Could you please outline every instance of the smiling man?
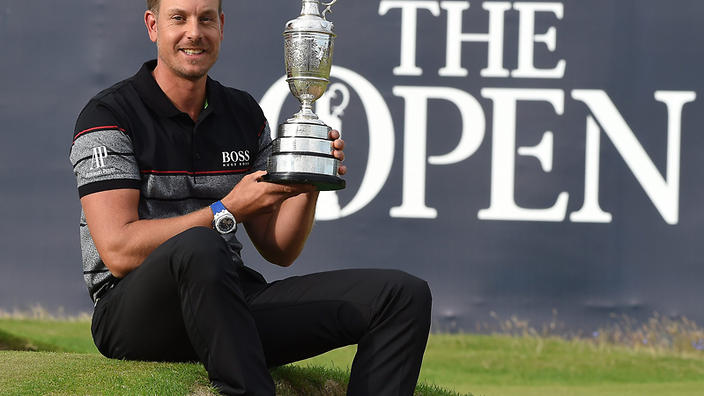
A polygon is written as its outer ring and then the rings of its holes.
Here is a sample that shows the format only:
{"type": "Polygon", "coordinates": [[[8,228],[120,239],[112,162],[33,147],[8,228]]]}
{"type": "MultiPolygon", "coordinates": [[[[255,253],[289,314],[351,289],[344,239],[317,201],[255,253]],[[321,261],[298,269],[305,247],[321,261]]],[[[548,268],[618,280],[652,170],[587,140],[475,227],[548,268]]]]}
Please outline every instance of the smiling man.
{"type": "MultiPolygon", "coordinates": [[[[415,387],[428,334],[431,298],[426,282],[399,271],[369,270],[347,270],[313,274],[267,283],[261,275],[243,264],[240,253],[242,247],[235,234],[241,223],[261,255],[274,264],[288,267],[298,257],[312,228],[318,192],[310,185],[278,185],[260,181],[270,150],[270,130],[260,107],[248,93],[223,86],[207,75],[218,57],[226,20],[218,0],[150,0],[144,18],[150,39],[157,44],[157,59],[144,64],[136,75],[112,86],[91,99],[78,117],[70,153],[82,207],[80,231],[85,283],[95,304],[92,327],[95,344],[105,356],[120,359],[203,362],[213,384],[225,395],[273,395],[274,385],[267,368],[299,360],[345,345],[358,344],[348,389],[349,395],[410,395],[415,387]]],[[[344,144],[337,131],[330,132],[337,159],[344,159],[344,144]]]]}

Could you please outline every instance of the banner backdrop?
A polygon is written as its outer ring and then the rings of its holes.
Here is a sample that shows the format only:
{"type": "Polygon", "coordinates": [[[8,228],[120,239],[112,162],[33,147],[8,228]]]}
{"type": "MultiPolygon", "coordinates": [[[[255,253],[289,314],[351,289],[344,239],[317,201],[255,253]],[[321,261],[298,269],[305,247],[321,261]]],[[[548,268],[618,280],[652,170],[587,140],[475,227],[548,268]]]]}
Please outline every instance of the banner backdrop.
{"type": "MultiPolygon", "coordinates": [[[[316,226],[297,264],[283,270],[267,263],[246,243],[244,260],[271,280],[315,271],[359,267],[402,269],[429,281],[434,297],[434,329],[448,331],[469,330],[493,321],[491,313],[504,317],[515,315],[538,325],[555,315],[571,328],[588,330],[604,324],[613,313],[643,318],[654,313],[685,316],[704,323],[702,252],[704,146],[702,96],[704,2],[694,0],[434,1],[339,1],[330,17],[338,34],[329,92],[316,104],[316,112],[330,125],[341,130],[347,143],[348,189],[321,195],[316,226]]],[[[92,310],[82,279],[78,237],[79,203],[68,156],[74,122],[80,109],[95,93],[129,76],[156,53],[143,25],[144,2],[96,0],[76,2],[3,0],[0,10],[0,120],[3,142],[0,146],[0,308],[7,310],[38,303],[52,311],[62,307],[69,313],[92,310]]],[[[225,38],[220,59],[210,75],[225,84],[249,91],[261,104],[272,126],[291,115],[297,106],[284,81],[282,35],[285,22],[298,16],[301,1],[225,1],[225,38]]]]}

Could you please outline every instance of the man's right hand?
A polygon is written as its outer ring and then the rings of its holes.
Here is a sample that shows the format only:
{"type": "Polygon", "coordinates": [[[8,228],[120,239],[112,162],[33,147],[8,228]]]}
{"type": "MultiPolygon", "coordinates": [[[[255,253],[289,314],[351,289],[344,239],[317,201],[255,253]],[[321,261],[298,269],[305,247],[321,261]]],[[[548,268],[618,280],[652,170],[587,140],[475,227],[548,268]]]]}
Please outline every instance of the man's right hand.
{"type": "Polygon", "coordinates": [[[277,212],[283,202],[288,199],[304,193],[311,193],[316,191],[315,186],[302,184],[290,185],[275,184],[261,181],[262,177],[268,173],[265,171],[258,171],[247,175],[242,179],[222,201],[225,206],[235,217],[238,222],[247,222],[260,215],[277,212]]]}
{"type": "Polygon", "coordinates": [[[263,257],[273,263],[283,266],[288,266],[298,257],[313,226],[316,202],[319,193],[313,185],[297,184],[287,185],[265,182],[260,179],[268,173],[264,171],[258,171],[244,177],[222,201],[239,222],[243,222],[251,241],[263,257]]]}

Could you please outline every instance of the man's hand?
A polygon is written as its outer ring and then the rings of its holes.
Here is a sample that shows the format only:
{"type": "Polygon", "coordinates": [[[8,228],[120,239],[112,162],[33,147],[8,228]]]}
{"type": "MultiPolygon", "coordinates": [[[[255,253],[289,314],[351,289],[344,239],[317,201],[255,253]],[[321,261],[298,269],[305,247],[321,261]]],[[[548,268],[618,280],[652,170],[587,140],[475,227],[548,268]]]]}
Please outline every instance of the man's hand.
{"type": "MultiPolygon", "coordinates": [[[[266,171],[257,171],[244,177],[222,201],[225,206],[233,213],[238,221],[244,223],[259,215],[277,212],[283,202],[288,199],[304,193],[311,193],[316,191],[314,187],[309,185],[299,185],[291,184],[287,185],[261,182],[261,178],[266,175],[266,171]]],[[[342,162],[345,157],[344,151],[345,143],[341,138],[338,130],[331,130],[328,137],[332,140],[333,156],[342,162]]],[[[338,171],[340,175],[344,175],[347,171],[346,165],[340,165],[338,171]]]]}
{"type": "Polygon", "coordinates": [[[263,214],[271,214],[277,212],[282,203],[286,200],[295,196],[302,194],[316,191],[314,186],[310,185],[287,185],[263,182],[260,180],[268,172],[264,171],[257,171],[246,176],[236,185],[226,197],[222,199],[223,204],[233,213],[238,222],[247,222],[263,214]]]}
{"type": "MultiPolygon", "coordinates": [[[[333,140],[332,146],[334,150],[333,152],[333,156],[342,162],[345,157],[344,152],[345,142],[341,138],[339,131],[335,130],[331,130],[329,134],[329,138],[333,140]]],[[[346,165],[341,165],[338,170],[338,174],[342,175],[346,174],[347,170],[346,165]]]]}

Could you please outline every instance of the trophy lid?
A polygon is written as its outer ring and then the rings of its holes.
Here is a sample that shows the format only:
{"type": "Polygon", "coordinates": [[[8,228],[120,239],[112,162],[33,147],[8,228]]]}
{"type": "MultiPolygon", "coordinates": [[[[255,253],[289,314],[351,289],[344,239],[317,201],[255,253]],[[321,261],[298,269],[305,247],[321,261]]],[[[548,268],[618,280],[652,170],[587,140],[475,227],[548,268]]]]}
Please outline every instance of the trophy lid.
{"type": "Polygon", "coordinates": [[[303,0],[301,15],[297,18],[286,23],[285,31],[284,34],[298,32],[311,32],[328,34],[334,36],[334,26],[332,22],[328,21],[321,17],[319,9],[319,0],[303,0]]]}

